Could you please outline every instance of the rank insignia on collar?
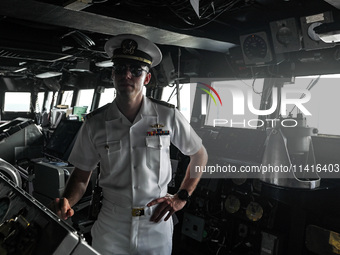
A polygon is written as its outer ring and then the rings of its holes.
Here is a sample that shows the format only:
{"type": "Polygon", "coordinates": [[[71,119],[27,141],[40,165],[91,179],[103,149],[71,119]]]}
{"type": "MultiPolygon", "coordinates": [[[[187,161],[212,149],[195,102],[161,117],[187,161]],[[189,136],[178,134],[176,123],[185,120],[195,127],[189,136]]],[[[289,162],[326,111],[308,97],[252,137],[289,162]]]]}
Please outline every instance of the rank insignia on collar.
{"type": "Polygon", "coordinates": [[[169,135],[169,130],[162,130],[162,126],[163,127],[165,126],[161,124],[157,124],[157,123],[153,125],[150,126],[155,129],[151,130],[153,131],[148,131],[147,134],[147,136],[158,136],[169,135]]]}

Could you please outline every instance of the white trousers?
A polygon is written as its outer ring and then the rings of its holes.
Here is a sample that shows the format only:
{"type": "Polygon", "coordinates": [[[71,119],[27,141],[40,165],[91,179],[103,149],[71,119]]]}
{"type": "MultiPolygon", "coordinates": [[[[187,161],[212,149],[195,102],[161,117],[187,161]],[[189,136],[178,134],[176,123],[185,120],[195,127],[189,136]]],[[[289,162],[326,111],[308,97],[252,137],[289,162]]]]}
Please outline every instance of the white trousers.
{"type": "Polygon", "coordinates": [[[157,223],[151,222],[150,219],[155,207],[145,208],[145,215],[137,217],[131,217],[131,208],[123,208],[104,199],[102,207],[97,220],[91,230],[92,238],[92,247],[103,255],[171,255],[172,247],[173,224],[172,217],[167,221],[162,220],[157,223]]]}

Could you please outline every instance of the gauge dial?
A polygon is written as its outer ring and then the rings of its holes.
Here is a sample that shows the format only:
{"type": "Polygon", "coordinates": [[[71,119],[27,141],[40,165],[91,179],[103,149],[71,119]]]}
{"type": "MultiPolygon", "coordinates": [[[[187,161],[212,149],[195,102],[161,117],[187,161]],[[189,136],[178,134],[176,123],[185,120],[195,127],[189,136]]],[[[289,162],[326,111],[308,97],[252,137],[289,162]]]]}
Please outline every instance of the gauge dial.
{"type": "Polygon", "coordinates": [[[253,221],[257,221],[261,219],[263,214],[263,209],[261,205],[259,203],[255,202],[250,202],[246,209],[246,214],[249,220],[253,221]]]}
{"type": "Polygon", "coordinates": [[[240,205],[241,205],[240,201],[237,197],[233,195],[229,195],[226,200],[225,203],[225,207],[227,211],[227,212],[231,213],[235,213],[240,209],[240,205]]]}
{"type": "Polygon", "coordinates": [[[248,36],[244,39],[243,46],[243,50],[246,57],[250,60],[260,59],[264,59],[266,56],[268,47],[266,42],[262,37],[258,35],[253,34],[248,36]]]}
{"type": "Polygon", "coordinates": [[[283,26],[277,31],[276,38],[279,43],[285,46],[289,45],[294,39],[294,36],[290,28],[283,26]]]}

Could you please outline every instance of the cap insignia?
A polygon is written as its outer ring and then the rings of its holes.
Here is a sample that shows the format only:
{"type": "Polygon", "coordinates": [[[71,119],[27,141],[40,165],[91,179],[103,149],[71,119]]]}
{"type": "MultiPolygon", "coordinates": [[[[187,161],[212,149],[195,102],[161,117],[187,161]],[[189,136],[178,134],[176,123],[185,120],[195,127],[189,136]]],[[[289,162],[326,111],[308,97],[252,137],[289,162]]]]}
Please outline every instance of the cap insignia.
{"type": "Polygon", "coordinates": [[[123,41],[121,45],[123,53],[124,54],[126,54],[133,55],[138,46],[137,42],[131,39],[127,39],[123,41]]]}

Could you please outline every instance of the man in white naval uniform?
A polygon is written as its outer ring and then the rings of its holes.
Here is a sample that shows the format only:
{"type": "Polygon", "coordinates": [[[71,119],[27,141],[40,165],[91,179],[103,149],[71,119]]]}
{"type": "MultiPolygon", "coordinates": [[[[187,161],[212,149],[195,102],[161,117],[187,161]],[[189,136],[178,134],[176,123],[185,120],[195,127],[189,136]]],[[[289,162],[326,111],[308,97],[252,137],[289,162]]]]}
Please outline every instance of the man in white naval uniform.
{"type": "Polygon", "coordinates": [[[106,43],[105,49],[114,62],[112,75],[117,93],[116,99],[110,104],[91,113],[84,123],[79,133],[69,160],[75,167],[66,187],[63,199],[57,198],[54,203],[55,209],[58,215],[65,219],[75,214],[71,207],[81,198],[85,191],[92,171],[100,161],[100,185],[103,190],[103,204],[97,220],[91,230],[93,247],[102,254],[127,254],[170,255],[172,248],[173,225],[171,216],[177,211],[183,208],[198,183],[200,175],[190,175],[190,168],[193,173],[196,166],[204,166],[207,161],[207,155],[200,139],[179,111],[170,105],[143,96],[142,91],[143,85],[148,84],[151,78],[149,68],[158,64],[161,60],[161,52],[157,46],[143,37],[125,34],[116,36],[106,43]],[[169,147],[171,142],[180,150],[191,159],[186,175],[177,194],[173,195],[167,194],[167,186],[171,178],[171,168],[169,152],[169,147]]]}

